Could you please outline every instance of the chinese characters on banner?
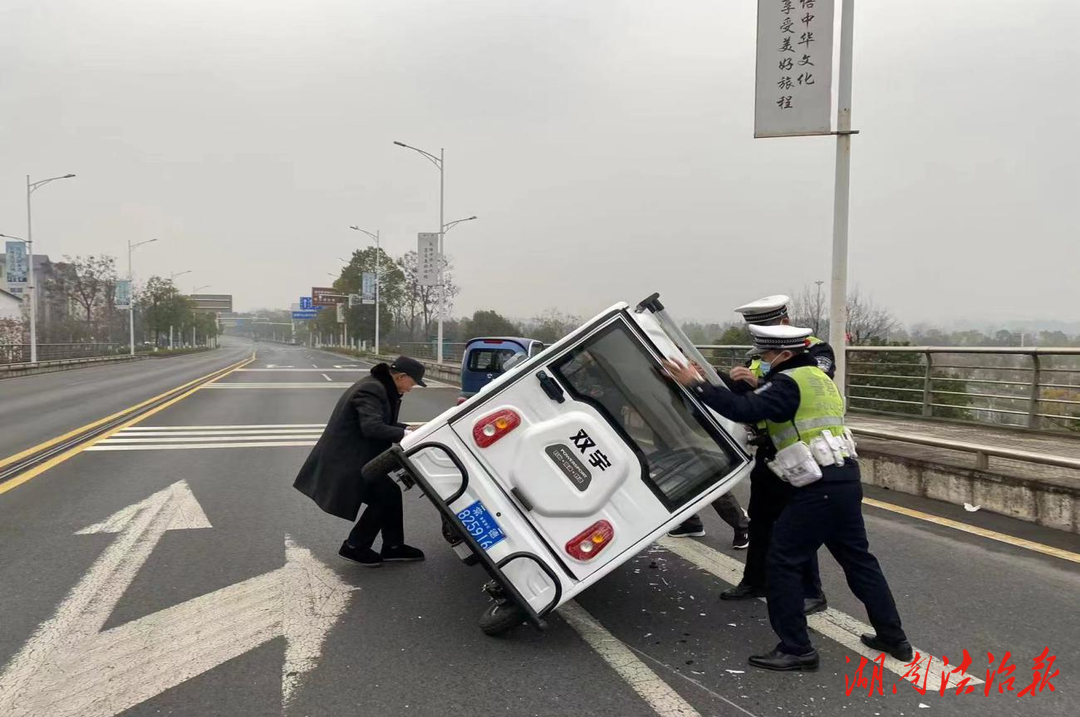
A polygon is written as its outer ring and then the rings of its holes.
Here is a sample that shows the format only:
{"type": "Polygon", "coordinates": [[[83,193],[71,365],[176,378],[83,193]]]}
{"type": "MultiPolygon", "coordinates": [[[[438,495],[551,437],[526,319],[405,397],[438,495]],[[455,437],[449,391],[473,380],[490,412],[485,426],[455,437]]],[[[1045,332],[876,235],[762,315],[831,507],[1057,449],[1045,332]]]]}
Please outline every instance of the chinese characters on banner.
{"type": "Polygon", "coordinates": [[[419,285],[424,286],[437,286],[439,277],[439,252],[438,247],[439,233],[418,233],[417,271],[419,285]]]}
{"type": "Polygon", "coordinates": [[[361,286],[361,300],[363,304],[375,304],[375,292],[376,278],[374,272],[363,272],[361,286]]]}
{"type": "Polygon", "coordinates": [[[29,265],[25,243],[10,240],[6,244],[6,253],[5,276],[9,292],[17,296],[23,296],[28,282],[28,275],[29,265]]]}
{"type": "Polygon", "coordinates": [[[755,138],[831,133],[833,40],[834,28],[834,0],[758,0],[758,18],[755,117],[755,138]]]}
{"type": "Polygon", "coordinates": [[[115,287],[114,303],[116,309],[129,309],[131,306],[131,282],[127,280],[117,280],[115,287]]]}
{"type": "Polygon", "coordinates": [[[346,319],[345,304],[336,304],[336,317],[337,323],[341,324],[345,323],[346,319]]]}

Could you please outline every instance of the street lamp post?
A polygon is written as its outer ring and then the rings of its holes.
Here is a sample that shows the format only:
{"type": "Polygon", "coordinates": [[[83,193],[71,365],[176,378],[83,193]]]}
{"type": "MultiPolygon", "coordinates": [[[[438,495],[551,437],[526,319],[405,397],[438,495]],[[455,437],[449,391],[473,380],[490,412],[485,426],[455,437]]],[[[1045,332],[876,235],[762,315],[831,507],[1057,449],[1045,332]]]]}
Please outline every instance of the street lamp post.
{"type": "Polygon", "coordinates": [[[31,175],[26,175],[27,185],[27,236],[26,241],[29,260],[28,275],[28,290],[30,294],[30,322],[31,364],[37,364],[36,318],[37,310],[36,287],[34,281],[34,273],[31,197],[34,191],[51,182],[64,179],[75,178],[74,173],[50,178],[31,183],[31,175]]]}
{"type": "Polygon", "coordinates": [[[439,255],[438,278],[439,286],[438,299],[439,305],[438,310],[437,363],[443,364],[443,331],[445,307],[445,285],[443,279],[444,248],[443,241],[445,232],[444,217],[444,149],[441,147],[439,157],[425,151],[398,141],[393,141],[395,145],[413,150],[421,154],[435,165],[439,171],[440,181],[439,226],[439,255]]]}
{"type": "MultiPolygon", "coordinates": [[[[175,292],[175,286],[174,282],[177,277],[187,274],[192,273],[193,270],[185,270],[183,271],[170,273],[170,282],[175,292]]],[[[174,350],[174,327],[170,324],[169,345],[169,350],[174,350]]]]}
{"type": "MultiPolygon", "coordinates": [[[[192,332],[192,348],[196,348],[196,326],[193,321],[192,332]]],[[[193,287],[192,297],[196,294],[201,290],[209,287],[212,285],[201,285],[203,286],[193,287]]]]}
{"type": "Polygon", "coordinates": [[[135,248],[150,243],[156,242],[157,238],[134,243],[128,240],[128,286],[129,318],[129,355],[133,357],[135,355],[134,336],[134,293],[133,282],[132,253],[135,248]]]}
{"type": "MultiPolygon", "coordinates": [[[[375,293],[375,321],[374,352],[376,356],[379,355],[380,340],[380,307],[381,257],[380,234],[378,229],[373,233],[354,225],[349,228],[362,232],[375,240],[376,250],[375,293]]],[[[361,292],[362,290],[362,275],[361,277],[361,292]]]]}

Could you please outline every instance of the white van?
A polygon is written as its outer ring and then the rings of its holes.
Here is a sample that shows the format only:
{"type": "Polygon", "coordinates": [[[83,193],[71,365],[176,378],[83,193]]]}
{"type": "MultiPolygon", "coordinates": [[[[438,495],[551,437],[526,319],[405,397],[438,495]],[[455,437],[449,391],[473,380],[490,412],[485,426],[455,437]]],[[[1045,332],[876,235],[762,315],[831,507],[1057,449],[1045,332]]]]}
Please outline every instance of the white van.
{"type": "Polygon", "coordinates": [[[543,629],[543,617],[649,546],[666,531],[731,489],[750,472],[751,459],[745,444],[746,430],[711,411],[664,373],[659,360],[683,354],[705,367],[711,381],[719,383],[714,372],[665,313],[655,293],[632,310],[625,302],[613,306],[555,344],[503,374],[476,395],[407,435],[402,442],[364,467],[365,474],[390,472],[408,488],[417,484],[443,516],[447,535],[463,560],[483,565],[492,580],[484,588],[492,600],[479,623],[486,634],[499,634],[525,621],[543,629]]]}

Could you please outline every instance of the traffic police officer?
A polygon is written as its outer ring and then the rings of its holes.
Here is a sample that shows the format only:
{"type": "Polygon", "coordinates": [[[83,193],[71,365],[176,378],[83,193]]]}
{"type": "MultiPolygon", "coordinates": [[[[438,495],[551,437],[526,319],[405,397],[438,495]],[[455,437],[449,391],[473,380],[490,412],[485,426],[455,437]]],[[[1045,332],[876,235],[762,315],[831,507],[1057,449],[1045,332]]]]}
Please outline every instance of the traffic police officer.
{"type": "MultiPolygon", "coordinates": [[[[741,583],[721,593],[721,599],[740,600],[764,596],[766,592],[766,559],[774,524],[790,497],[791,486],[778,478],[766,465],[775,456],[775,449],[768,437],[765,422],[760,422],[751,428],[751,442],[757,447],[755,464],[751,474],[751,493],[749,505],[750,529],[750,545],[741,583]]],[[[788,326],[790,322],[788,307],[790,300],[785,294],[765,297],[735,309],[749,326],[788,326]]],[[[807,565],[802,579],[806,615],[827,610],[827,602],[822,590],[816,553],[807,565]]],[[[734,367],[726,384],[737,393],[756,389],[766,372],[756,349],[751,349],[748,367],[734,367]]],[[[809,336],[807,354],[831,379],[835,372],[835,356],[831,345],[817,337],[809,336]]]]}
{"type": "Polygon", "coordinates": [[[861,636],[864,644],[909,662],[913,650],[902,628],[895,602],[876,558],[870,552],[861,510],[862,490],[854,443],[844,425],[844,402],[836,386],[809,355],[807,341],[811,330],[788,326],[750,326],[763,366],[764,379],[753,392],[736,393],[706,384],[694,368],[669,361],[664,366],[677,381],[696,393],[706,405],[731,420],[750,424],[765,421],[767,434],[777,453],[767,466],[792,485],[791,496],[775,524],[767,560],[767,593],[770,622],[781,641],[771,652],[750,657],[749,664],[769,670],[818,670],[819,657],[809,638],[803,604],[802,575],[821,545],[826,545],[843,570],[850,588],[863,603],[877,634],[861,636]]]}

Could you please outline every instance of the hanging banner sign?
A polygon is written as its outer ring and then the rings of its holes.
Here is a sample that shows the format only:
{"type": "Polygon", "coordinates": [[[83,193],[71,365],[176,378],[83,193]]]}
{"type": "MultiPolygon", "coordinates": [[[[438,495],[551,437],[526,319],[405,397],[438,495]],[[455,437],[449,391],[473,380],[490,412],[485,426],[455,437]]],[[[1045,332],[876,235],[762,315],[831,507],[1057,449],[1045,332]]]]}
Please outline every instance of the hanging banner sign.
{"type": "Polygon", "coordinates": [[[118,280],[115,286],[114,303],[116,309],[131,309],[131,282],[128,280],[118,280]]]}
{"type": "Polygon", "coordinates": [[[5,276],[9,292],[20,297],[25,292],[28,282],[29,263],[25,244],[17,241],[8,241],[5,248],[6,253],[5,276]]]}
{"type": "Polygon", "coordinates": [[[831,134],[834,15],[834,0],[758,0],[757,62],[756,67],[755,138],[831,134]]]}
{"type": "Polygon", "coordinates": [[[417,274],[418,283],[422,286],[434,286],[438,285],[439,272],[438,268],[439,258],[438,242],[439,238],[439,233],[418,233],[417,274]]]}
{"type": "Polygon", "coordinates": [[[376,275],[371,272],[362,272],[361,295],[361,300],[363,304],[369,305],[375,303],[376,289],[376,275]]]}
{"type": "Polygon", "coordinates": [[[346,319],[345,304],[336,304],[336,317],[337,323],[341,324],[345,323],[346,319]]]}

